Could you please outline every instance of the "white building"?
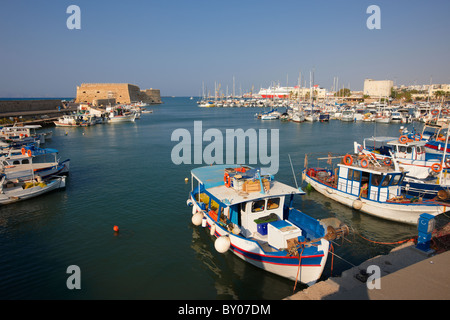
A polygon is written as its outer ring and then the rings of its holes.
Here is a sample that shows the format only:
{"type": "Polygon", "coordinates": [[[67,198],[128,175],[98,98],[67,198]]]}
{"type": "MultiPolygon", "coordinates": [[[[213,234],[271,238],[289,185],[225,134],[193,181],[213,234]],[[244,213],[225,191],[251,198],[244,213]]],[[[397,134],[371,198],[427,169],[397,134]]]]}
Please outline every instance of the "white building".
{"type": "Polygon", "coordinates": [[[381,80],[379,81],[371,79],[365,79],[364,84],[364,95],[367,95],[371,97],[371,98],[386,97],[390,96],[391,92],[391,90],[393,87],[393,81],[391,80],[381,80]]]}

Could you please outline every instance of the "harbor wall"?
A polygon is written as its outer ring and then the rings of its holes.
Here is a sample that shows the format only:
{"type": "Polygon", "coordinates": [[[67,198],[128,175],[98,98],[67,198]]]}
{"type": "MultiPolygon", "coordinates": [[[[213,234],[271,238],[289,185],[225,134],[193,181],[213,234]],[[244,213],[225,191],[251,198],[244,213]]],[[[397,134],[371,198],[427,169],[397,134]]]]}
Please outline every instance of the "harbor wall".
{"type": "Polygon", "coordinates": [[[58,112],[58,107],[62,106],[62,101],[58,99],[49,99],[47,100],[10,100],[0,101],[0,115],[6,113],[14,113],[25,112],[54,110],[58,112]]]}

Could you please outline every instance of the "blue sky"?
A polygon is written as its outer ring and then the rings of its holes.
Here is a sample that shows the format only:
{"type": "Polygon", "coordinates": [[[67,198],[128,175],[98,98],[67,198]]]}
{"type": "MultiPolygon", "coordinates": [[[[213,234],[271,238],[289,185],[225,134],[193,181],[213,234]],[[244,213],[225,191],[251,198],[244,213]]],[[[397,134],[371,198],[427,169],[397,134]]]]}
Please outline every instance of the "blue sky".
{"type": "Polygon", "coordinates": [[[212,91],[215,82],[220,83],[222,90],[231,92],[234,75],[236,93],[269,86],[273,81],[291,85],[297,84],[299,71],[309,87],[309,72],[314,69],[315,84],[331,89],[334,77],[339,77],[339,87],[344,85],[354,90],[362,90],[365,78],[394,80],[396,84],[429,84],[431,76],[433,83],[450,83],[450,37],[450,0],[415,1],[343,0],[288,1],[246,0],[235,1],[195,0],[130,1],[44,0],[35,1],[3,0],[0,5],[0,97],[73,97],[76,93],[76,86],[84,82],[126,82],[138,85],[141,89],[159,88],[162,95],[189,96],[201,94],[202,82],[212,91]],[[70,30],[66,28],[67,7],[74,4],[81,8],[81,30],[70,30]],[[370,30],[366,27],[367,7],[373,4],[378,5],[381,11],[381,30],[370,30]]]}

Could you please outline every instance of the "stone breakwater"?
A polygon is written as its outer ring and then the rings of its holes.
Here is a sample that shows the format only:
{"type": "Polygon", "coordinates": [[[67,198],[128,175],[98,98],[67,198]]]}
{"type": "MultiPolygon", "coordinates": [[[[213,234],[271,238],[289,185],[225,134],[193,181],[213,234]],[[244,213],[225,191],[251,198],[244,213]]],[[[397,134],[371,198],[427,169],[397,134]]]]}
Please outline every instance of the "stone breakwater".
{"type": "Polygon", "coordinates": [[[63,101],[59,99],[46,99],[44,100],[8,100],[0,101],[0,124],[5,125],[12,124],[16,122],[25,122],[28,124],[35,123],[43,125],[48,123],[52,123],[52,119],[59,117],[63,114],[71,111],[76,110],[76,106],[63,101]]]}

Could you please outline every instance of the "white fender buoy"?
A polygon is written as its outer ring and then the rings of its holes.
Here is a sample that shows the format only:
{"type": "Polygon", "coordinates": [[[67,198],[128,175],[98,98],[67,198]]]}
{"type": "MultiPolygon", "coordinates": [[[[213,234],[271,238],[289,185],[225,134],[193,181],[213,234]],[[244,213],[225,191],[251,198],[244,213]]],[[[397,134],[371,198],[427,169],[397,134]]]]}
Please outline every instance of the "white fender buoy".
{"type": "Polygon", "coordinates": [[[203,218],[203,214],[200,212],[196,213],[192,216],[192,220],[191,218],[193,224],[197,226],[200,226],[202,223],[203,218]]]}
{"type": "Polygon", "coordinates": [[[214,235],[215,233],[216,227],[214,223],[211,225],[210,234],[210,235],[214,235]]]}
{"type": "Polygon", "coordinates": [[[352,206],[354,209],[359,210],[362,208],[363,204],[363,202],[361,200],[357,199],[353,202],[352,206]]]}
{"type": "Polygon", "coordinates": [[[192,211],[192,213],[193,215],[199,211],[198,208],[199,207],[195,204],[193,204],[192,211]]]}
{"type": "Polygon", "coordinates": [[[202,220],[202,226],[203,228],[206,227],[207,223],[207,221],[206,217],[203,217],[202,220]]]}
{"type": "Polygon", "coordinates": [[[219,236],[215,241],[214,245],[216,250],[220,253],[224,253],[228,251],[230,247],[231,243],[230,238],[227,236],[219,236]]]}
{"type": "Polygon", "coordinates": [[[188,199],[187,202],[187,206],[193,206],[193,201],[190,199],[188,199]]]}

